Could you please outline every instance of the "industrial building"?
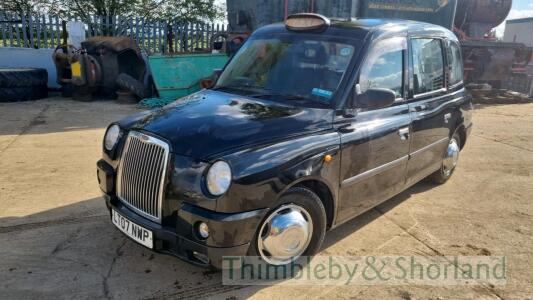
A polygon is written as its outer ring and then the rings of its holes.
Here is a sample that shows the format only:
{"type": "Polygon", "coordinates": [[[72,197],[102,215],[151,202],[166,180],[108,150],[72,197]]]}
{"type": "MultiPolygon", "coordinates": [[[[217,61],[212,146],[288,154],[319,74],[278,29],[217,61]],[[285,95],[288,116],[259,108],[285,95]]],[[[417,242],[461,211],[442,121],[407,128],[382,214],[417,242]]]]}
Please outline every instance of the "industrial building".
{"type": "Polygon", "coordinates": [[[504,34],[504,42],[522,43],[529,47],[533,47],[533,33],[532,35],[533,27],[533,17],[528,18],[524,18],[511,20],[506,21],[506,26],[504,34]]]}

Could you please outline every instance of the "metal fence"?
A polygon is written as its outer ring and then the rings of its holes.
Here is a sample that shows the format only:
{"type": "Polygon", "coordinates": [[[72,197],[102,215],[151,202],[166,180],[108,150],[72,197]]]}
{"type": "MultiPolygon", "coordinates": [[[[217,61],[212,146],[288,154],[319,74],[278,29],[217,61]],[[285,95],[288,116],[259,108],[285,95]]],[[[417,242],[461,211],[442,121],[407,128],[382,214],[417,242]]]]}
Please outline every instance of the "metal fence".
{"type": "Polygon", "coordinates": [[[112,16],[103,17],[95,16],[83,20],[76,18],[65,20],[53,15],[21,15],[14,13],[0,11],[0,47],[52,48],[61,44],[65,33],[67,21],[84,21],[86,32],[86,37],[99,36],[128,36],[135,39],[141,49],[150,54],[157,53],[173,53],[201,51],[210,47],[214,35],[227,31],[226,24],[209,23],[193,24],[181,23],[174,21],[168,21],[143,18],[112,16]]]}

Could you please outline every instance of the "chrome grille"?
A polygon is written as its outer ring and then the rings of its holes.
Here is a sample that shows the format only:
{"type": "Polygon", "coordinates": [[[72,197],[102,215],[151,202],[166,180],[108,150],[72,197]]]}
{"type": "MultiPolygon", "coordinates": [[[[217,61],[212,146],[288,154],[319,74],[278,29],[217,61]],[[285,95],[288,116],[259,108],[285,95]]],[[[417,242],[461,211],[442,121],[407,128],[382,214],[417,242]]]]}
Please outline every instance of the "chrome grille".
{"type": "Polygon", "coordinates": [[[169,148],[167,143],[155,138],[139,132],[132,131],[129,134],[125,144],[117,174],[117,196],[127,205],[140,214],[152,220],[159,222],[161,221],[161,206],[163,194],[165,176],[169,153],[169,148]]]}

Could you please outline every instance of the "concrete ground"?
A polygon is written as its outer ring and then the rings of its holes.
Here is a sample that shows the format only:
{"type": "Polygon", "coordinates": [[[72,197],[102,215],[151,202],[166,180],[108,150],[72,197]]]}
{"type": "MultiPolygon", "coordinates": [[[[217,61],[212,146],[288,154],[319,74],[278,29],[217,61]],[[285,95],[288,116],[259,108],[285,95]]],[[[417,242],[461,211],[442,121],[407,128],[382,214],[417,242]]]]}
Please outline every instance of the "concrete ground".
{"type": "Polygon", "coordinates": [[[45,298],[162,298],[273,299],[289,297],[293,299],[371,298],[432,299],[482,298],[532,299],[533,289],[533,104],[504,105],[479,107],[475,112],[475,127],[467,146],[462,153],[459,167],[452,179],[443,186],[420,183],[375,209],[336,229],[328,234],[321,254],[346,256],[381,255],[506,255],[508,264],[508,283],[503,286],[230,286],[221,285],[221,275],[191,265],[173,257],[153,253],[125,237],[111,225],[97,185],[95,163],[100,156],[102,137],[107,123],[138,110],[131,105],[122,105],[109,102],[81,102],[53,98],[42,101],[0,104],[0,299],[45,298]]]}

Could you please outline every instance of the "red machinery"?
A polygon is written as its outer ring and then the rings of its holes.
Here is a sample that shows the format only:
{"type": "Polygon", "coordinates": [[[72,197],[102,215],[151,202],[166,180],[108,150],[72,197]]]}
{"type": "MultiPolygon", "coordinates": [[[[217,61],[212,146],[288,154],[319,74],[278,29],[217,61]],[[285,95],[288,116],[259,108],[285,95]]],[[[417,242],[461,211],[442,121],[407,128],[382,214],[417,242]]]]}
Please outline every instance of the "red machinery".
{"type": "Polygon", "coordinates": [[[487,83],[497,89],[510,89],[528,94],[530,90],[530,85],[526,71],[528,63],[530,63],[532,51],[520,43],[509,43],[497,41],[493,29],[506,19],[512,6],[512,0],[460,0],[457,6],[454,30],[462,42],[463,56],[465,67],[465,78],[467,83],[487,83]]]}

